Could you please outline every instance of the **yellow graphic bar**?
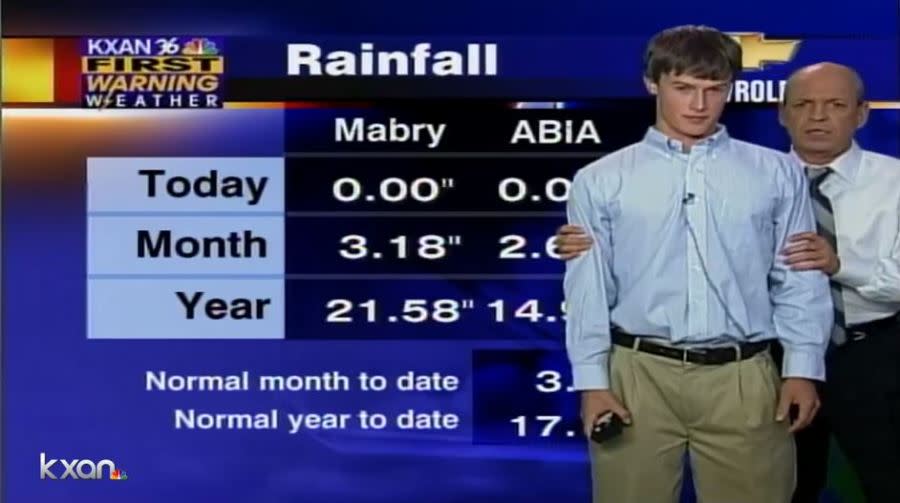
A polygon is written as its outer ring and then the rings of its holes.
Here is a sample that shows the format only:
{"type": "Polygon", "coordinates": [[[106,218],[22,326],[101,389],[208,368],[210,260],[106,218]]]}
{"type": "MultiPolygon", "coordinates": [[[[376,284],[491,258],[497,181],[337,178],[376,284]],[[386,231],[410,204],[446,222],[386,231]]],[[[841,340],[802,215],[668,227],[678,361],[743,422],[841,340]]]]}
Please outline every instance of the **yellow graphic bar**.
{"type": "Polygon", "coordinates": [[[2,40],[2,88],[2,103],[52,103],[54,99],[54,39],[31,39],[7,38],[2,40]]]}
{"type": "Polygon", "coordinates": [[[131,56],[126,57],[106,56],[89,56],[82,58],[82,72],[86,74],[129,73],[188,73],[219,74],[224,73],[224,57],[194,56],[163,56],[157,57],[149,56],[145,57],[131,56]]]}

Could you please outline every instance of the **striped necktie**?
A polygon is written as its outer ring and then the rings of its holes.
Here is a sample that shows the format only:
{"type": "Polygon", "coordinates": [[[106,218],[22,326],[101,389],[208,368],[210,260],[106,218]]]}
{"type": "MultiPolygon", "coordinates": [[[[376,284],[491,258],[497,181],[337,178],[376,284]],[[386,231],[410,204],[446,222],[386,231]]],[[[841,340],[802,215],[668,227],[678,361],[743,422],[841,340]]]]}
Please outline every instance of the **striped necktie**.
{"type": "MultiPolygon", "coordinates": [[[[831,203],[828,197],[821,192],[820,188],[822,184],[833,172],[829,167],[819,168],[808,167],[806,171],[810,182],[810,191],[817,227],[817,233],[829,243],[836,254],[838,250],[836,236],[836,228],[831,203]]],[[[834,325],[831,340],[836,345],[843,345],[846,341],[846,325],[844,313],[844,306],[841,285],[834,281],[830,281],[834,312],[834,325]]]]}

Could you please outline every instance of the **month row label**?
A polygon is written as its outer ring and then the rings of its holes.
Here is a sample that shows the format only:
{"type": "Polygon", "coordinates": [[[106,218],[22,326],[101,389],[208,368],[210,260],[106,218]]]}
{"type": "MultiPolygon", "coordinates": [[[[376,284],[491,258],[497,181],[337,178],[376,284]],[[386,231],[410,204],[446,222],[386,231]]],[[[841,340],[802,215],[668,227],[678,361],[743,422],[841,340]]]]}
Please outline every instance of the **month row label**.
{"type": "Polygon", "coordinates": [[[285,229],[284,218],[279,216],[230,216],[213,214],[209,216],[118,216],[112,217],[88,216],[88,275],[224,274],[239,275],[279,275],[284,273],[285,253],[285,229]]]}

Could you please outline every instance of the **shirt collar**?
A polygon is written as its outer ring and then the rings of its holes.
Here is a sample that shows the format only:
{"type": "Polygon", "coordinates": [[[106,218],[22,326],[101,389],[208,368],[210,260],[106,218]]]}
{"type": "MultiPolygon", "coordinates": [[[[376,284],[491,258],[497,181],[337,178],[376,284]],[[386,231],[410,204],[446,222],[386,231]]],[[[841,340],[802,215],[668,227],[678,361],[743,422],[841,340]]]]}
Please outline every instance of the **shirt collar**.
{"type": "MultiPolygon", "coordinates": [[[[648,144],[669,154],[682,153],[689,153],[684,150],[684,144],[679,140],[667,136],[654,126],[648,128],[643,141],[648,144]]],[[[726,128],[724,125],[719,124],[713,134],[695,143],[691,148],[691,150],[697,149],[711,152],[727,144],[730,137],[726,128]]]]}
{"type": "Polygon", "coordinates": [[[851,143],[851,147],[830,163],[826,165],[814,165],[801,160],[792,145],[790,154],[793,159],[803,167],[816,168],[830,167],[840,177],[850,181],[854,179],[859,170],[862,157],[862,150],[854,139],[851,143]]]}

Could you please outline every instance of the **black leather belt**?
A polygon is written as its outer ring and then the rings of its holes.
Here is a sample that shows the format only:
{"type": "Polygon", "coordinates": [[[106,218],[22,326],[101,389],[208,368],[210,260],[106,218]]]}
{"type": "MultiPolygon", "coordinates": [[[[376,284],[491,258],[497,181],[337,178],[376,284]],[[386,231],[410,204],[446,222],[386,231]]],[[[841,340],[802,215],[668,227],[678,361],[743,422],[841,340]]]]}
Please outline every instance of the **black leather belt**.
{"type": "Polygon", "coordinates": [[[870,336],[889,333],[896,330],[900,329],[900,312],[888,317],[850,326],[846,328],[846,332],[848,341],[856,341],[864,339],[870,336]]]}
{"type": "Polygon", "coordinates": [[[687,362],[709,365],[718,365],[747,359],[770,348],[770,342],[743,343],[738,345],[739,350],[733,346],[727,347],[680,349],[651,342],[644,336],[636,336],[616,330],[612,334],[612,343],[627,347],[643,352],[687,362]]]}

